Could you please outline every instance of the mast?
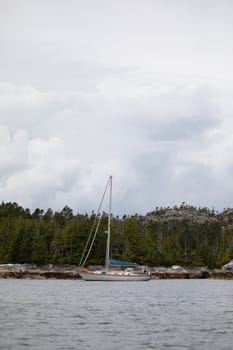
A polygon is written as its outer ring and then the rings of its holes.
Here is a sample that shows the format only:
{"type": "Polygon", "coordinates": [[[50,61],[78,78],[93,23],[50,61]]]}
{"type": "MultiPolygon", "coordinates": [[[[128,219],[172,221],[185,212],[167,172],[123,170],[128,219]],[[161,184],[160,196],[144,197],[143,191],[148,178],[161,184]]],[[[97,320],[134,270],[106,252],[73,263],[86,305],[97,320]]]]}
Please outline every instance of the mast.
{"type": "Polygon", "coordinates": [[[107,236],[106,251],[106,256],[105,267],[108,272],[109,269],[109,262],[110,248],[110,244],[111,226],[111,215],[112,197],[112,176],[110,176],[109,179],[109,205],[108,222],[107,236]]]}

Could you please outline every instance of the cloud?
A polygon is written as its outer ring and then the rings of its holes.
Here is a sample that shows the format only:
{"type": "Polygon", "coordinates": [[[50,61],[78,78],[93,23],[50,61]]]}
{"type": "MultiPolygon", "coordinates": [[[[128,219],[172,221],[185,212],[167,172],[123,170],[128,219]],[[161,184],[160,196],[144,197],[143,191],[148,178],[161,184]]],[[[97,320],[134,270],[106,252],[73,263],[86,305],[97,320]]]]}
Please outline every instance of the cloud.
{"type": "Polygon", "coordinates": [[[28,153],[27,152],[27,134],[23,130],[19,130],[11,137],[9,134],[7,127],[0,127],[0,160],[1,158],[0,165],[0,181],[3,185],[8,177],[12,175],[14,172],[21,171],[27,164],[28,153]]]}
{"type": "MultiPolygon", "coordinates": [[[[152,87],[149,95],[144,93],[145,81],[141,81],[140,74],[135,76],[130,74],[123,73],[116,78],[121,86],[127,78],[130,86],[130,79],[134,79],[135,92],[114,95],[98,91],[94,94],[82,93],[45,93],[29,87],[20,86],[1,85],[2,97],[0,104],[0,111],[4,110],[5,121],[8,121],[8,127],[1,127],[1,150],[6,157],[1,157],[0,165],[2,178],[0,193],[5,200],[16,200],[29,207],[44,207],[60,208],[67,204],[81,212],[95,209],[106,179],[111,172],[114,176],[114,184],[116,191],[114,198],[116,212],[125,213],[129,212],[151,210],[158,204],[174,205],[183,201],[216,205],[218,195],[204,195],[204,189],[213,190],[221,195],[218,176],[230,179],[228,175],[232,161],[231,121],[228,115],[232,109],[229,102],[228,112],[221,112],[221,93],[218,100],[214,100],[214,92],[208,87],[199,86],[180,89],[172,83],[169,89],[161,89],[160,93],[152,87]]],[[[226,182],[224,191],[232,193],[231,182],[226,182]]],[[[162,87],[166,82],[156,81],[162,87]]]]}
{"type": "Polygon", "coordinates": [[[177,1],[168,5],[161,1],[149,1],[146,6],[139,1],[101,1],[101,6],[93,2],[71,1],[69,5],[62,1],[54,7],[54,2],[28,4],[24,1],[19,5],[16,1],[5,3],[1,13],[1,31],[0,42],[2,53],[0,61],[0,193],[2,200],[19,201],[23,206],[60,209],[67,204],[77,211],[84,212],[95,209],[104,188],[107,177],[112,172],[114,181],[114,213],[147,212],[155,206],[179,204],[183,201],[193,204],[221,207],[232,204],[232,137],[233,121],[232,76],[232,40],[231,1],[223,1],[222,5],[208,6],[198,1],[193,2],[177,1]]]}
{"type": "Polygon", "coordinates": [[[18,130],[11,136],[6,128],[1,128],[1,135],[4,131],[5,139],[2,140],[1,150],[5,153],[5,158],[1,157],[0,165],[1,171],[1,183],[0,188],[1,198],[5,201],[17,201],[28,207],[34,208],[41,205],[46,207],[50,204],[54,204],[56,200],[56,194],[59,192],[65,192],[70,191],[75,184],[76,180],[74,176],[77,171],[79,165],[77,160],[67,159],[65,154],[64,147],[62,140],[57,138],[51,138],[47,140],[39,139],[35,139],[29,140],[25,131],[18,130]]]}

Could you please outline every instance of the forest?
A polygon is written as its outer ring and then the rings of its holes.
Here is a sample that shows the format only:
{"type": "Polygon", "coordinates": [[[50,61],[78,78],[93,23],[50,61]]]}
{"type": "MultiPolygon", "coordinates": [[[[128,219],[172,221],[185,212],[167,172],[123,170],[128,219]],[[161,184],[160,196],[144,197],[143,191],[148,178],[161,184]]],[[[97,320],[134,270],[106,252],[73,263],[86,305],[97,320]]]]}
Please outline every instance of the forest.
{"type": "MultiPolygon", "coordinates": [[[[228,208],[221,213],[216,212],[207,208],[196,208],[183,203],[179,206],[164,208],[157,208],[153,211],[144,215],[125,215],[121,217],[112,215],[111,232],[111,258],[125,260],[149,266],[170,266],[174,264],[185,266],[207,266],[211,268],[219,267],[233,258],[233,210],[228,208]]],[[[74,214],[72,209],[66,206],[60,211],[44,210],[38,208],[31,213],[29,209],[25,209],[16,203],[6,203],[2,202],[0,206],[0,264],[13,263],[27,263],[39,265],[51,264],[62,265],[66,264],[78,265],[96,215],[93,211],[91,214],[74,214]]],[[[87,263],[88,265],[103,264],[105,257],[107,214],[103,213],[98,232],[93,248],[87,263]]]]}

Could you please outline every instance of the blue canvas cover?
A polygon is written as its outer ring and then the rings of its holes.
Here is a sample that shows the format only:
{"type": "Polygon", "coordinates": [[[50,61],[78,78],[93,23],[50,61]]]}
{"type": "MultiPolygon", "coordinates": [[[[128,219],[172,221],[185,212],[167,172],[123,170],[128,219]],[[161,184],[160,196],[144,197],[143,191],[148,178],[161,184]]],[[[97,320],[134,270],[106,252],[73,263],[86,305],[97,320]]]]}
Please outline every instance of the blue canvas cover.
{"type": "Polygon", "coordinates": [[[136,263],[124,261],[114,259],[110,259],[109,263],[111,267],[112,266],[118,266],[133,267],[137,266],[138,264],[136,263]]]}

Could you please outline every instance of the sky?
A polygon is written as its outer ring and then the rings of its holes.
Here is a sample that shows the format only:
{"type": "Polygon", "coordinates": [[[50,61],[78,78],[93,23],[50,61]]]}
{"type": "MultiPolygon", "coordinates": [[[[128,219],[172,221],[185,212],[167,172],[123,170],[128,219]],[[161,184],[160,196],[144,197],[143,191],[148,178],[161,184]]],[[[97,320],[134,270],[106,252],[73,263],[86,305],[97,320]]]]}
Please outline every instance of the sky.
{"type": "Polygon", "coordinates": [[[213,208],[217,210],[233,206],[233,30],[233,1],[228,0],[30,0],[0,0],[0,200],[16,202],[25,208],[36,208],[60,210],[67,204],[74,212],[89,213],[97,208],[109,175],[113,175],[113,201],[112,210],[114,214],[145,214],[158,207],[179,205],[183,202],[190,205],[213,208]]]}

